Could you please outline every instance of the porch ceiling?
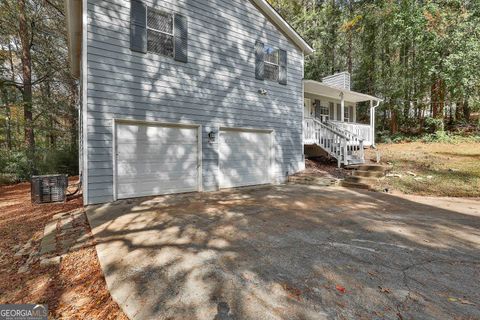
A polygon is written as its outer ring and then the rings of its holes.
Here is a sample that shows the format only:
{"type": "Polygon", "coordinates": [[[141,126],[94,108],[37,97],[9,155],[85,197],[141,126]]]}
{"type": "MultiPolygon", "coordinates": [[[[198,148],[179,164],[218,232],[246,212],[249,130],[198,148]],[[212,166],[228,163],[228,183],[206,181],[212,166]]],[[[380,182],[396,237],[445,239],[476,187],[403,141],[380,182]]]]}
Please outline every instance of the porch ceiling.
{"type": "Polygon", "coordinates": [[[344,100],[348,102],[352,102],[356,103],[366,101],[384,101],[381,99],[373,96],[352,91],[345,89],[341,89],[332,87],[320,82],[312,80],[304,80],[304,93],[306,93],[323,96],[334,99],[340,100],[340,95],[343,91],[344,96],[344,100]]]}

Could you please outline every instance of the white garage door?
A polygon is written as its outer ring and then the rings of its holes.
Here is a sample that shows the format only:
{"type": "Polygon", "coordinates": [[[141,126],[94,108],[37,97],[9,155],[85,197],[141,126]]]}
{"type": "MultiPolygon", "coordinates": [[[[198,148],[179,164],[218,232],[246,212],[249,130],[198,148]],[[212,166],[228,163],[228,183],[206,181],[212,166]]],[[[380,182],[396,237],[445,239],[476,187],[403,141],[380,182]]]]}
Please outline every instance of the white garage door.
{"type": "Polygon", "coordinates": [[[198,173],[199,169],[197,128],[138,124],[120,124],[116,125],[116,191],[118,199],[174,193],[198,191],[198,173]]]}
{"type": "Polygon", "coordinates": [[[264,184],[270,183],[271,149],[271,132],[262,132],[231,130],[221,130],[219,140],[220,174],[220,188],[224,188],[253,185],[264,184]]]}

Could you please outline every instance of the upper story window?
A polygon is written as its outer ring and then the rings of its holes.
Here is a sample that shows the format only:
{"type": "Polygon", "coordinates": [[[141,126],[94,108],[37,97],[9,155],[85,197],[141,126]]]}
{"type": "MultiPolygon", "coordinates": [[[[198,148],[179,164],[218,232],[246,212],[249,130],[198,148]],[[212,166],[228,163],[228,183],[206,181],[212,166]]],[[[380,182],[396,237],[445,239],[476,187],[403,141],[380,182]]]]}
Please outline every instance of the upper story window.
{"type": "Polygon", "coordinates": [[[147,51],[150,52],[159,54],[170,57],[174,57],[174,15],[172,14],[156,10],[150,7],[147,7],[147,51]]]}
{"type": "Polygon", "coordinates": [[[277,82],[283,85],[287,85],[287,81],[288,75],[287,71],[288,56],[286,51],[282,49],[275,49],[271,47],[266,45],[260,41],[255,41],[255,78],[259,80],[267,80],[277,82]]]}
{"type": "Polygon", "coordinates": [[[264,69],[264,79],[269,80],[277,82],[279,79],[279,51],[271,47],[265,45],[264,50],[265,56],[264,61],[265,64],[264,69]]]}

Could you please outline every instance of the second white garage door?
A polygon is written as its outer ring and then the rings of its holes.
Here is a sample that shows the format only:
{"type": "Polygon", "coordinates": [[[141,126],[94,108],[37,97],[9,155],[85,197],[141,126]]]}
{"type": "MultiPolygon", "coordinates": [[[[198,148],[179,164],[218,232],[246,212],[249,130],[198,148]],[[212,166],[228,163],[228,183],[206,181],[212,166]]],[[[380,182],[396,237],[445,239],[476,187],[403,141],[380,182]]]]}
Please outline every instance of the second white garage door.
{"type": "Polygon", "coordinates": [[[231,130],[220,130],[219,142],[220,188],[226,188],[253,185],[266,184],[271,182],[270,174],[271,162],[271,144],[272,146],[271,132],[231,130]]]}
{"type": "Polygon", "coordinates": [[[199,176],[198,127],[171,126],[151,124],[117,123],[116,128],[116,191],[118,199],[174,193],[199,191],[199,176]]]}

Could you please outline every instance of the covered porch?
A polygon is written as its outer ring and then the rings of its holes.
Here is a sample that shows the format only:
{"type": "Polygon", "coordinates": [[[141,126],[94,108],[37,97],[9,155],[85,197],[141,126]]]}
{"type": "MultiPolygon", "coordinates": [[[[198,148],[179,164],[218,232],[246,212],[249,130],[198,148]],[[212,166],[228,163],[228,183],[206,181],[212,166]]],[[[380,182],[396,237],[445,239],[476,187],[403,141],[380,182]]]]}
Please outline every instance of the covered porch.
{"type": "Polygon", "coordinates": [[[364,147],[375,146],[375,111],[382,99],[369,95],[360,93],[312,80],[304,80],[304,127],[311,128],[314,121],[318,121],[338,131],[338,132],[362,141],[364,147]],[[360,123],[357,122],[357,104],[361,102],[369,102],[370,107],[369,112],[370,115],[368,124],[360,123]]]}

